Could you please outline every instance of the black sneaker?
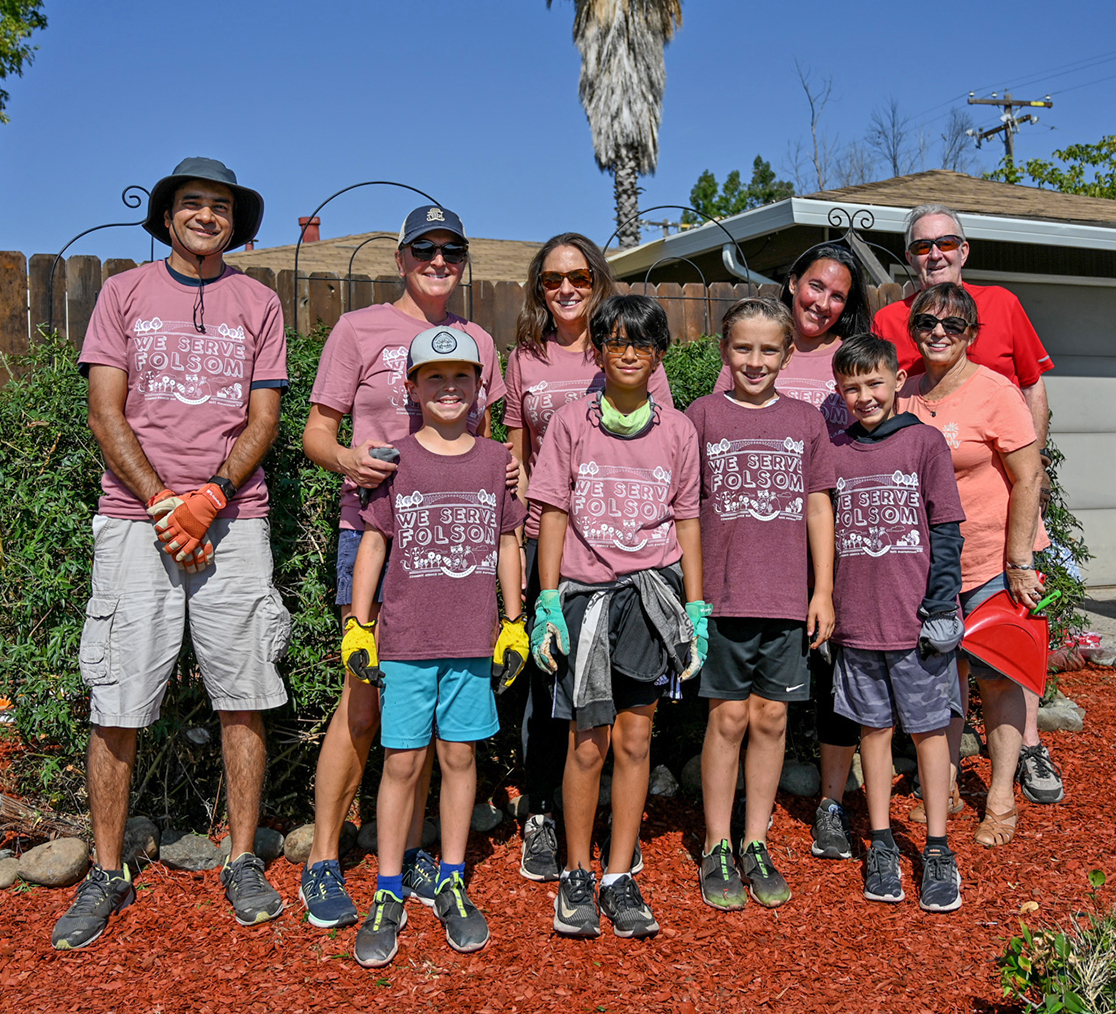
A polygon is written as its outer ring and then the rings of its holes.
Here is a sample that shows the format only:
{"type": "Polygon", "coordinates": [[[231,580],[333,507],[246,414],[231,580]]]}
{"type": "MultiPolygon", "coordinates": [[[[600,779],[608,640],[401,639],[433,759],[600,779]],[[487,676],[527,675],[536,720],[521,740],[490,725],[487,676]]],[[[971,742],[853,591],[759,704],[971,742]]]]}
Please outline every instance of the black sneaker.
{"type": "Polygon", "coordinates": [[[702,899],[706,904],[723,911],[736,911],[744,908],[747,901],[747,893],[742,882],[734,860],[730,842],[724,839],[708,854],[702,853],[700,867],[700,882],[702,899]]]}
{"type": "Polygon", "coordinates": [[[78,887],[71,905],[56,922],[52,934],[52,944],[55,949],[64,950],[83,948],[94,942],[105,930],[112,915],[121,911],[133,902],[136,897],[129,870],[126,865],[119,875],[111,878],[100,865],[94,864],[88,875],[78,887]]]}
{"type": "Polygon", "coordinates": [[[555,822],[550,818],[540,814],[529,817],[524,827],[522,853],[520,872],[523,877],[535,881],[554,881],[559,879],[560,873],[558,862],[558,846],[555,822]]]}
{"type": "Polygon", "coordinates": [[[643,900],[637,883],[630,875],[624,874],[610,886],[600,888],[600,909],[612,921],[615,935],[622,938],[643,938],[655,935],[660,928],[649,907],[643,900]]]}
{"type": "MultiPolygon", "coordinates": [[[[600,859],[602,872],[607,872],[611,841],[611,816],[610,816],[608,832],[602,842],[600,848],[600,859]]],[[[644,862],[639,840],[637,836],[633,852],[630,874],[634,876],[644,869],[644,862]]]]}
{"type": "Polygon", "coordinates": [[[754,840],[746,846],[741,841],[740,858],[742,876],[749,881],[749,893],[759,904],[772,908],[777,907],[790,900],[792,893],[784,878],[774,867],[765,844],[754,840]]]}
{"type": "Polygon", "coordinates": [[[404,898],[415,896],[424,906],[434,907],[439,871],[439,864],[430,854],[420,848],[413,859],[409,861],[405,859],[402,872],[404,898]]]}
{"type": "Polygon", "coordinates": [[[830,799],[823,799],[821,805],[817,808],[813,828],[813,841],[811,852],[815,857],[838,860],[851,858],[852,853],[848,835],[848,827],[843,807],[830,799]]]}
{"type": "Polygon", "coordinates": [[[232,861],[228,857],[220,873],[220,881],[225,888],[226,897],[232,905],[237,922],[245,926],[260,924],[276,917],[283,911],[284,903],[278,892],[269,884],[264,875],[264,862],[253,853],[245,852],[232,861]]]}
{"type": "Polygon", "coordinates": [[[943,851],[923,852],[924,866],[919,904],[922,909],[934,912],[951,912],[961,907],[962,901],[960,891],[961,878],[954,853],[947,849],[943,851]]]}
{"type": "Polygon", "coordinates": [[[490,934],[485,917],[468,898],[461,875],[455,872],[452,877],[443,882],[437,889],[434,906],[435,914],[445,927],[446,939],[452,948],[462,953],[470,953],[481,949],[487,944],[490,934]]]}
{"type": "Polygon", "coordinates": [[[403,901],[387,890],[377,890],[367,918],[358,931],[353,953],[355,959],[362,967],[371,968],[385,966],[391,962],[398,950],[398,933],[406,925],[407,917],[403,901]]]}
{"type": "Polygon", "coordinates": [[[595,937],[600,935],[600,919],[593,874],[580,867],[561,877],[555,904],[554,928],[556,932],[576,936],[595,937]]]}
{"type": "Polygon", "coordinates": [[[301,879],[299,898],[307,910],[309,923],[320,928],[330,928],[348,926],[358,922],[358,912],[345,887],[345,880],[338,860],[324,860],[304,867],[301,879]]]}
{"type": "Polygon", "coordinates": [[[906,897],[901,883],[900,853],[898,849],[889,848],[880,842],[874,842],[868,850],[867,859],[867,872],[864,891],[864,896],[867,900],[889,903],[899,903],[906,897]]]}
{"type": "Polygon", "coordinates": [[[1033,747],[1022,746],[1015,779],[1019,782],[1023,795],[1030,801],[1037,804],[1054,804],[1062,801],[1065,796],[1064,787],[1060,770],[1054,762],[1045,745],[1041,744],[1033,747]]]}

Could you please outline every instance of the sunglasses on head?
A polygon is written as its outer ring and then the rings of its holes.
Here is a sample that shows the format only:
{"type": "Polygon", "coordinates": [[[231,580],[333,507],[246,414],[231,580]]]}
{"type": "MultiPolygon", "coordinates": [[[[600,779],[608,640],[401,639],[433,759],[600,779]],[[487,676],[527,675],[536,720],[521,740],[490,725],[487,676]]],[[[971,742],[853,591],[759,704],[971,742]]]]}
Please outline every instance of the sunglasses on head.
{"type": "Polygon", "coordinates": [[[568,280],[575,289],[591,289],[593,285],[593,275],[591,269],[586,268],[565,272],[549,271],[541,273],[540,280],[543,287],[546,291],[554,291],[560,288],[564,279],[568,280]]]}
{"type": "Polygon", "coordinates": [[[445,262],[451,264],[455,264],[463,262],[468,254],[468,242],[452,241],[442,244],[435,244],[432,240],[418,239],[410,242],[409,247],[416,260],[427,262],[432,260],[440,251],[445,262]]]}
{"type": "Polygon", "coordinates": [[[603,343],[603,350],[612,357],[621,357],[625,355],[628,348],[632,348],[636,356],[641,359],[652,359],[656,350],[652,345],[636,344],[625,338],[610,338],[603,343]]]}
{"type": "Polygon", "coordinates": [[[940,324],[947,335],[954,336],[963,335],[971,325],[964,318],[953,316],[942,318],[926,313],[916,315],[913,321],[914,328],[921,333],[931,333],[940,324]]]}
{"type": "Polygon", "coordinates": [[[935,245],[942,252],[951,252],[958,249],[965,241],[963,237],[951,234],[929,239],[921,239],[912,241],[907,248],[910,253],[915,256],[922,256],[928,254],[935,245]]]}

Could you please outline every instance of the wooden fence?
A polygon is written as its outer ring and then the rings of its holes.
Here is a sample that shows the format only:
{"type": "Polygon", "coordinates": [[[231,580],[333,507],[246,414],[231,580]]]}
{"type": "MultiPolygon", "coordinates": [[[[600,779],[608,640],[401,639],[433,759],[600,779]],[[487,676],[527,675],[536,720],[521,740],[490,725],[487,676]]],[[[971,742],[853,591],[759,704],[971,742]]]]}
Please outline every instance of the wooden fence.
{"type": "MultiPolygon", "coordinates": [[[[319,321],[331,327],[343,312],[396,299],[402,293],[402,282],[397,276],[343,278],[333,273],[318,272],[300,278],[296,290],[294,271],[252,267],[246,273],[279,294],[287,324],[304,331],[319,321]]],[[[28,259],[20,252],[0,252],[0,353],[23,354],[37,327],[50,319],[50,275],[55,255],[37,254],[28,259]]],[[[718,282],[709,284],[664,282],[657,285],[643,283],[619,284],[619,291],[646,294],[657,298],[668,315],[672,334],[683,343],[707,333],[718,333],[723,312],[734,301],[749,294],[777,295],[779,286],[718,282]]],[[[106,278],[136,266],[133,260],[77,255],[59,261],[53,272],[53,326],[80,348],[98,294],[106,278]]],[[[514,342],[515,322],[523,301],[523,287],[517,282],[475,280],[459,288],[450,301],[449,310],[480,324],[494,337],[498,346],[507,350],[514,342]]],[[[904,295],[898,284],[868,287],[872,312],[904,295]]],[[[7,376],[0,370],[0,384],[7,376]]]]}

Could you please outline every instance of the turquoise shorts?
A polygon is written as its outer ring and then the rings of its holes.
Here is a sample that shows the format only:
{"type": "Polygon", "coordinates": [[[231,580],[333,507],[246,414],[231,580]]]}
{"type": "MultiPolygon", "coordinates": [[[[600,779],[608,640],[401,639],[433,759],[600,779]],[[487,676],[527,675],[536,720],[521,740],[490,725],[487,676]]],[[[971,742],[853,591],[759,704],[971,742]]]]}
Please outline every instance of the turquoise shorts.
{"type": "Polygon", "coordinates": [[[381,692],[381,742],[383,747],[402,750],[426,748],[436,731],[437,738],[449,742],[474,742],[488,738],[498,732],[499,724],[491,681],[492,658],[480,658],[380,661],[385,684],[381,692]]]}

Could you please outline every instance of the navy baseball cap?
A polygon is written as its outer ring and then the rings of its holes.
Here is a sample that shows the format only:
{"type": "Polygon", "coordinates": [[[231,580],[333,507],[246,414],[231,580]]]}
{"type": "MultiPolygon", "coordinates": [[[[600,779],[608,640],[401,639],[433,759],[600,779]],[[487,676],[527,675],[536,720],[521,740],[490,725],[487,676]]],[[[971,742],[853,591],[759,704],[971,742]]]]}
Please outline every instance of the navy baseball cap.
{"type": "Polygon", "coordinates": [[[444,230],[455,234],[467,243],[467,237],[461,220],[456,213],[437,205],[425,205],[417,208],[408,214],[399,232],[398,246],[403,247],[424,234],[438,230],[444,230]]]}

